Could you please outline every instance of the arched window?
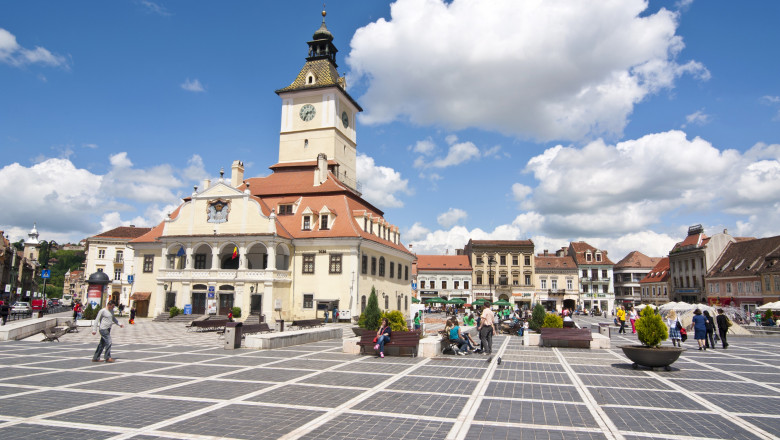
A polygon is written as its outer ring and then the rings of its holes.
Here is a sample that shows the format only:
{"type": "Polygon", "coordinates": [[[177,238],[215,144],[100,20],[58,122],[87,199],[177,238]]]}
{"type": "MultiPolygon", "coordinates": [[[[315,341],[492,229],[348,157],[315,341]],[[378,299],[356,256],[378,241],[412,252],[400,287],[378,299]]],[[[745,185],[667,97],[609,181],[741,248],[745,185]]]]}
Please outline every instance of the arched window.
{"type": "Polygon", "coordinates": [[[397,310],[401,311],[401,299],[399,295],[397,298],[397,310]]]}
{"type": "Polygon", "coordinates": [[[379,276],[384,277],[385,275],[385,261],[384,257],[380,257],[379,262],[379,276]]]}
{"type": "Polygon", "coordinates": [[[404,308],[407,312],[408,310],[408,305],[409,299],[407,295],[404,299],[404,308]]]}
{"type": "Polygon", "coordinates": [[[385,306],[385,310],[389,309],[389,296],[385,296],[385,306]]]}
{"type": "Polygon", "coordinates": [[[364,294],[361,298],[361,313],[365,311],[366,305],[366,297],[364,294]]]}

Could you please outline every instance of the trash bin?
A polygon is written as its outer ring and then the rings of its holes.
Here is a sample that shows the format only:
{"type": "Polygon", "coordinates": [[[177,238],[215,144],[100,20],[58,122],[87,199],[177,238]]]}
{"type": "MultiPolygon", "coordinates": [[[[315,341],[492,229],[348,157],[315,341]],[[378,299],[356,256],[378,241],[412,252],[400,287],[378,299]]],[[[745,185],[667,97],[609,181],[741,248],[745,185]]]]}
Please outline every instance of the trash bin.
{"type": "Polygon", "coordinates": [[[243,323],[239,322],[227,322],[225,330],[225,349],[236,349],[241,347],[242,329],[243,323]]]}
{"type": "Polygon", "coordinates": [[[283,332],[284,330],[284,320],[276,320],[275,331],[278,332],[283,332]]]}
{"type": "Polygon", "coordinates": [[[605,336],[609,338],[611,337],[611,333],[610,324],[608,323],[600,323],[599,326],[599,330],[600,334],[605,336]]]}

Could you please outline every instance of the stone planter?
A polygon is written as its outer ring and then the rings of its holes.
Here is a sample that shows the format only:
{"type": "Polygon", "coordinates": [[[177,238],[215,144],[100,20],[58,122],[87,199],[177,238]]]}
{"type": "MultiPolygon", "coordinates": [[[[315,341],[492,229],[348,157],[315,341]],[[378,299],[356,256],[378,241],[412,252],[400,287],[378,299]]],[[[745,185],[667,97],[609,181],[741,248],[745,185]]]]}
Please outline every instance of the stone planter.
{"type": "Polygon", "coordinates": [[[352,327],[352,330],[355,335],[355,336],[360,337],[362,336],[363,331],[365,331],[365,329],[360,327],[352,327]]]}
{"type": "Polygon", "coordinates": [[[620,346],[624,353],[633,363],[632,367],[635,369],[640,365],[652,368],[662,367],[667,371],[671,370],[670,365],[677,361],[681,354],[685,349],[677,347],[669,347],[651,348],[639,345],[632,345],[630,346],[620,346]]]}

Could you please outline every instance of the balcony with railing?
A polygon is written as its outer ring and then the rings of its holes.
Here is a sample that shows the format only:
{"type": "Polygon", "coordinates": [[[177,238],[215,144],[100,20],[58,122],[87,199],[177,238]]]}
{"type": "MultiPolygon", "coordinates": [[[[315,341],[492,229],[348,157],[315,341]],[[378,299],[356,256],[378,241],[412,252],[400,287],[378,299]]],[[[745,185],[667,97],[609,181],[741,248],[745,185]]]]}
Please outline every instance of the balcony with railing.
{"type": "Polygon", "coordinates": [[[258,282],[265,281],[275,281],[292,282],[292,276],[291,271],[287,270],[257,269],[160,269],[158,279],[160,281],[187,281],[191,282],[226,281],[258,282]]]}

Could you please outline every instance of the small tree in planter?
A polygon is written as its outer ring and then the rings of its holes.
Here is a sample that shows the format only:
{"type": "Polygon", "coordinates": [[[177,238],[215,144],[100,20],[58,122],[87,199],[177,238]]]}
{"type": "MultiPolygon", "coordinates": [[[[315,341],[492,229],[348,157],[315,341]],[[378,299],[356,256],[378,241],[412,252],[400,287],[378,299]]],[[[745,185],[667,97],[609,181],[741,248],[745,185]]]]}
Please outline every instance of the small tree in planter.
{"type": "Polygon", "coordinates": [[[182,310],[177,307],[174,306],[169,309],[169,317],[172,318],[182,313],[182,310]]]}
{"type": "Polygon", "coordinates": [[[547,313],[544,318],[543,325],[542,323],[542,328],[563,328],[563,321],[561,317],[556,314],[552,313],[547,313]]]}
{"type": "Polygon", "coordinates": [[[633,368],[638,368],[638,364],[653,368],[658,367],[664,367],[667,371],[671,370],[670,365],[676,361],[684,349],[677,347],[661,347],[661,343],[668,338],[668,329],[661,318],[650,305],[642,310],[640,318],[635,322],[638,338],[642,345],[622,346],[621,348],[626,356],[633,362],[633,368]]]}
{"type": "Polygon", "coordinates": [[[543,326],[546,314],[545,308],[541,304],[537,304],[533,309],[531,318],[529,324],[529,329],[537,331],[543,326]]]}
{"type": "MultiPolygon", "coordinates": [[[[391,329],[392,332],[403,331],[408,331],[407,323],[403,315],[400,311],[394,310],[392,311],[384,312],[381,316],[382,319],[387,318],[390,323],[391,329]]],[[[381,326],[381,319],[380,324],[381,326]]]]}
{"type": "Polygon", "coordinates": [[[655,313],[653,307],[647,306],[642,310],[640,318],[635,322],[638,338],[643,345],[654,348],[659,347],[663,341],[668,339],[668,329],[661,316],[655,313]]]}
{"type": "Polygon", "coordinates": [[[379,307],[375,289],[376,288],[372,287],[371,293],[368,299],[365,310],[361,314],[357,325],[361,328],[374,331],[378,330],[381,323],[382,313],[379,307]]]}

